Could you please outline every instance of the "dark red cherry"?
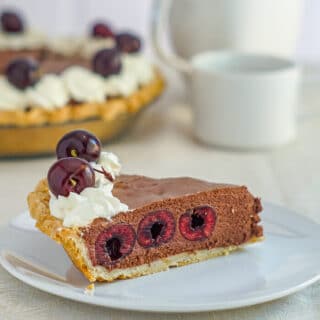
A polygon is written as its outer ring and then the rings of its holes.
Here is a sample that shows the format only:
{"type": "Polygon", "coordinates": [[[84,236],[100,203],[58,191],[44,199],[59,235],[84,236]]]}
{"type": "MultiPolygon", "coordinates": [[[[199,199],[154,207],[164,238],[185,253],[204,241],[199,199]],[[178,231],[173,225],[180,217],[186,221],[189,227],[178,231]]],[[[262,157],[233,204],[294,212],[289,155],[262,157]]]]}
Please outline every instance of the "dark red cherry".
{"type": "Polygon", "coordinates": [[[128,255],[132,252],[136,239],[136,235],[135,231],[131,225],[127,224],[116,224],[102,231],[98,236],[95,243],[95,254],[98,265],[106,266],[115,263],[122,258],[128,255]]]}
{"type": "Polygon", "coordinates": [[[121,33],[116,35],[116,41],[118,49],[122,52],[127,53],[134,53],[140,51],[141,47],[141,42],[140,38],[133,34],[129,33],[121,33]]]}
{"type": "Polygon", "coordinates": [[[5,71],[8,81],[17,88],[22,90],[26,88],[35,84],[39,80],[38,64],[35,60],[28,58],[23,59],[16,59],[10,62],[5,71]]]}
{"type": "Polygon", "coordinates": [[[114,38],[114,35],[111,28],[106,24],[102,22],[97,22],[99,23],[95,23],[92,28],[91,34],[93,37],[102,38],[106,38],[110,37],[114,38]]]}
{"type": "Polygon", "coordinates": [[[182,236],[188,240],[194,241],[198,240],[202,240],[206,239],[210,237],[214,229],[216,222],[216,213],[214,209],[209,206],[200,206],[189,210],[180,216],[179,223],[179,229],[182,236]]]}
{"type": "Polygon", "coordinates": [[[140,222],[138,227],[137,236],[138,243],[142,246],[146,248],[151,247],[156,247],[171,240],[174,234],[176,225],[175,220],[171,212],[167,210],[160,210],[148,213],[140,222]]]}
{"type": "Polygon", "coordinates": [[[111,48],[109,49],[103,49],[97,52],[94,56],[92,62],[92,67],[94,72],[99,74],[103,76],[103,77],[107,77],[111,75],[120,73],[122,67],[121,60],[120,52],[115,48],[111,48]]]}
{"type": "Polygon", "coordinates": [[[93,170],[89,163],[85,160],[78,158],[62,158],[54,163],[51,167],[48,172],[47,178],[50,191],[56,196],[60,195],[64,196],[68,196],[70,192],[74,192],[80,194],[85,188],[89,187],[93,187],[95,184],[95,175],[93,170]]]}
{"type": "Polygon", "coordinates": [[[56,151],[57,158],[76,157],[84,159],[90,162],[94,162],[98,160],[100,156],[101,150],[101,143],[99,139],[93,134],[87,131],[83,130],[74,130],[64,135],[57,144],[56,151]]]}
{"type": "Polygon", "coordinates": [[[20,33],[24,31],[24,26],[23,22],[21,18],[17,13],[10,11],[4,11],[1,15],[0,19],[1,21],[2,30],[5,32],[10,33],[20,33]]]}

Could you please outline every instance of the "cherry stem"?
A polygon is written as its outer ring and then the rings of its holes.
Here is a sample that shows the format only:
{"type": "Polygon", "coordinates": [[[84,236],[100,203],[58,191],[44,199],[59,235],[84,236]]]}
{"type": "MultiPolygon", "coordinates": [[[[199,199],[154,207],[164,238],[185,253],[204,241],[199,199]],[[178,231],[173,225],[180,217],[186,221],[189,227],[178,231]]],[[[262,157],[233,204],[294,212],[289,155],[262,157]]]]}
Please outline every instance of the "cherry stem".
{"type": "Polygon", "coordinates": [[[107,179],[111,182],[115,181],[114,180],[113,176],[108,172],[105,170],[103,166],[101,166],[101,170],[95,169],[93,170],[104,175],[106,179],[107,179]]]}

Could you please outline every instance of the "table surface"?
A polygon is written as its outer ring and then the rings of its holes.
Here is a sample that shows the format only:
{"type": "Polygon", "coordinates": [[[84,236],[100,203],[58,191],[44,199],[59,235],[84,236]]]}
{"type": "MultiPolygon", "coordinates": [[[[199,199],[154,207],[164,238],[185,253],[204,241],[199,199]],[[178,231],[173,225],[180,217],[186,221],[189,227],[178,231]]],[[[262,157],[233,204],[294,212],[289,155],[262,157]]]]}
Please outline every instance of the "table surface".
{"type": "MultiPolygon", "coordinates": [[[[194,137],[192,131],[192,109],[184,103],[184,88],[182,80],[175,74],[167,70],[168,89],[164,96],[145,113],[126,137],[103,147],[119,155],[123,165],[123,171],[159,177],[164,176],[192,176],[209,180],[247,185],[257,195],[261,196],[264,200],[285,205],[320,223],[320,169],[320,148],[319,144],[320,132],[320,78],[308,73],[303,82],[299,114],[297,141],[291,144],[275,150],[261,152],[238,152],[212,148],[200,144],[194,137]]],[[[121,311],[86,305],[62,299],[32,288],[15,279],[0,267],[0,319],[33,319],[141,319],[210,319],[215,320],[250,319],[305,319],[320,319],[320,282],[294,295],[269,303],[235,310],[195,314],[156,314],[121,311]]],[[[0,226],[6,224],[13,217],[26,208],[26,195],[32,190],[39,179],[46,175],[47,169],[53,161],[53,157],[48,158],[15,160],[0,160],[0,197],[1,201],[0,226]]]]}

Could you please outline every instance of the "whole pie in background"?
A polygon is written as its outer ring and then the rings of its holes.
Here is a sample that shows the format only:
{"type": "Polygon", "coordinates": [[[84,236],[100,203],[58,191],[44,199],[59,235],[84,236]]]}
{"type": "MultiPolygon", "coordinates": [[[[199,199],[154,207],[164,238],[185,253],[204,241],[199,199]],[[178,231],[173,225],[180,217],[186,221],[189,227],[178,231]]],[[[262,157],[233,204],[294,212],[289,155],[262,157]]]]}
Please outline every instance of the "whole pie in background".
{"type": "Polygon", "coordinates": [[[81,37],[71,37],[49,38],[40,33],[27,28],[24,21],[17,13],[5,11],[1,14],[0,55],[0,129],[4,138],[0,144],[0,155],[25,155],[52,152],[60,136],[66,132],[79,127],[93,131],[103,141],[112,138],[126,128],[140,111],[162,93],[164,86],[164,81],[160,71],[149,62],[141,53],[141,41],[139,37],[129,32],[115,33],[106,23],[98,22],[93,25],[89,35],[81,37]],[[29,145],[26,141],[33,141],[29,145]]]}

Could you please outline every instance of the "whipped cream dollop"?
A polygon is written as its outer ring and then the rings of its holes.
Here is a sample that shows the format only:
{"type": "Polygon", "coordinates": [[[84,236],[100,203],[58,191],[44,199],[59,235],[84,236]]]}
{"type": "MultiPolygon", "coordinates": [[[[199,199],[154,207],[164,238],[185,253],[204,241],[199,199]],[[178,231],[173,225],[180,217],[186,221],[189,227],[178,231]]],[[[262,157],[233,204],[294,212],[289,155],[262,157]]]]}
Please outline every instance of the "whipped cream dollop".
{"type": "Polygon", "coordinates": [[[5,76],[0,76],[0,109],[2,110],[23,109],[26,105],[26,100],[23,92],[22,91],[17,89],[9,83],[5,76]]]}
{"type": "Polygon", "coordinates": [[[0,50],[13,50],[34,49],[39,49],[45,47],[45,38],[42,33],[35,30],[27,30],[20,33],[12,33],[0,32],[0,50]]]}
{"type": "Polygon", "coordinates": [[[127,54],[123,55],[123,64],[124,72],[129,75],[135,78],[135,83],[142,84],[146,84],[151,81],[154,75],[154,70],[151,64],[140,54],[127,54]]]}
{"type": "Polygon", "coordinates": [[[154,70],[152,64],[148,61],[140,54],[124,54],[122,57],[122,68],[120,74],[109,77],[105,79],[105,86],[106,94],[112,96],[120,95],[123,96],[128,96],[134,92],[138,89],[140,85],[143,85],[151,81],[154,76],[154,70]]]}
{"type": "Polygon", "coordinates": [[[33,87],[26,89],[26,100],[28,101],[28,105],[33,106],[31,107],[36,107],[40,106],[46,109],[50,109],[59,108],[65,106],[69,100],[69,96],[65,87],[63,80],[58,75],[48,74],[43,77],[40,82],[39,82],[33,87]]]}
{"type": "Polygon", "coordinates": [[[72,66],[62,73],[62,77],[68,91],[70,95],[74,100],[84,102],[103,102],[107,99],[104,90],[104,85],[103,78],[89,70],[79,66],[72,66]]]}
{"type": "Polygon", "coordinates": [[[125,54],[121,56],[122,66],[121,73],[105,78],[92,71],[80,66],[71,66],[59,75],[49,74],[43,76],[36,84],[36,85],[25,90],[20,90],[16,88],[8,82],[5,75],[0,75],[0,110],[13,110],[25,108],[29,106],[36,107],[41,107],[48,110],[65,106],[69,101],[73,100],[85,103],[104,103],[109,97],[116,96],[122,96],[126,97],[138,90],[141,85],[144,85],[151,81],[154,76],[154,70],[152,64],[139,54],[125,54]]]}
{"type": "MultiPolygon", "coordinates": [[[[61,196],[55,197],[52,193],[50,198],[49,205],[51,214],[57,218],[63,220],[63,226],[68,227],[79,227],[89,225],[95,218],[103,218],[110,219],[118,213],[128,211],[128,206],[124,204],[112,194],[113,184],[102,174],[95,172],[95,186],[93,187],[86,188],[79,194],[71,192],[68,197],[61,196]]],[[[118,158],[115,154],[107,152],[102,152],[98,163],[90,163],[94,168],[101,170],[103,168],[115,178],[120,174],[121,166],[118,158]]]]}

